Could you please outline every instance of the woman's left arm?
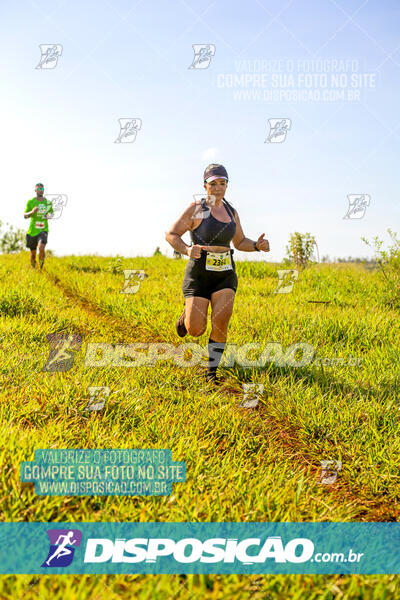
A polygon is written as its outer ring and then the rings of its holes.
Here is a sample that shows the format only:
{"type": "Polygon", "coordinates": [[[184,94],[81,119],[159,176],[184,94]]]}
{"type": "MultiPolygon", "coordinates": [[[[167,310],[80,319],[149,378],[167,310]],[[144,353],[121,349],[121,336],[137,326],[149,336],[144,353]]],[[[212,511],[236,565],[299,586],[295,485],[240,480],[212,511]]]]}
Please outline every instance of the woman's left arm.
{"type": "Polygon", "coordinates": [[[234,247],[238,250],[246,252],[250,252],[260,250],[267,252],[270,251],[269,243],[268,240],[263,239],[265,234],[264,233],[260,235],[257,241],[254,241],[248,238],[246,238],[243,232],[239,217],[237,212],[235,208],[234,212],[236,224],[236,231],[235,235],[232,240],[234,247]]]}

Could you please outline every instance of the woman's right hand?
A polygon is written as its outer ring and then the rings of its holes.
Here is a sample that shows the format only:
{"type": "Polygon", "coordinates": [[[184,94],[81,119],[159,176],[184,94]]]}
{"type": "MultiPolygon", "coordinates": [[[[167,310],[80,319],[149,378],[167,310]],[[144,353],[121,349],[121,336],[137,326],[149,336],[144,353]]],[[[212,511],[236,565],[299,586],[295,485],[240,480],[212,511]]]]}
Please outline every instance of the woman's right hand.
{"type": "Polygon", "coordinates": [[[191,258],[195,259],[200,258],[202,249],[205,249],[205,246],[198,245],[194,245],[188,248],[188,256],[191,258]]]}

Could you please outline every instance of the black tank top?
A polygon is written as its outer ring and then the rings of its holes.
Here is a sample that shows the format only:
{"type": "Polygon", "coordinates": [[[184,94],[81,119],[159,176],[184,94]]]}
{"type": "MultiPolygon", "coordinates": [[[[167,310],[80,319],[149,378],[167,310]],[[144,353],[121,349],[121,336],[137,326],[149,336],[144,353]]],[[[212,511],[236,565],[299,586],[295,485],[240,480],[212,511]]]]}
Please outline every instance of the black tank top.
{"type": "Polygon", "coordinates": [[[224,246],[229,247],[230,243],[236,232],[236,224],[234,220],[234,213],[230,204],[223,198],[223,204],[228,213],[231,218],[230,222],[222,222],[215,218],[211,213],[211,209],[207,205],[204,197],[201,202],[202,209],[208,216],[204,217],[198,227],[189,233],[193,244],[217,246],[224,246]]]}

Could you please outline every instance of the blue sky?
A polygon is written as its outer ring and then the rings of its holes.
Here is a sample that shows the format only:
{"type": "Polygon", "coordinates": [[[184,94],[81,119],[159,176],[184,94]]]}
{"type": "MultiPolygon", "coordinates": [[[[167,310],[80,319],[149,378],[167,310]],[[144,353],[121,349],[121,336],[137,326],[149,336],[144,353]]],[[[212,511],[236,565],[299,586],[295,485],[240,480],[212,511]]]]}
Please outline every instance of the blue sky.
{"type": "MultiPolygon", "coordinates": [[[[253,240],[265,232],[272,251],[264,255],[246,254],[249,259],[282,260],[291,231],[309,232],[316,236],[321,256],[372,256],[360,238],[378,235],[388,241],[387,228],[400,232],[400,212],[395,174],[398,168],[400,124],[398,105],[400,69],[400,4],[391,1],[333,0],[250,0],[246,2],[174,0],[170,2],[103,0],[94,3],[23,1],[3,4],[0,9],[3,49],[0,59],[3,165],[3,194],[1,219],[26,229],[23,213],[35,183],[42,180],[48,193],[66,193],[69,201],[60,218],[50,224],[49,247],[57,254],[151,255],[156,246],[173,255],[163,235],[196,194],[202,193],[202,173],[208,162],[222,162],[231,176],[226,197],[238,210],[245,234],[253,240]],[[329,83],[332,61],[354,61],[356,71],[347,71],[343,99],[298,101],[286,97],[271,101],[272,72],[278,68],[283,80],[292,64],[295,83],[322,59],[329,83]],[[220,85],[239,73],[249,74],[262,63],[266,82],[259,98],[252,79],[245,90],[220,85]],[[119,134],[119,118],[139,118],[143,123],[134,143],[113,143],[119,134]],[[347,194],[370,194],[371,201],[362,219],[343,219],[348,207],[347,194]],[[35,69],[40,59],[39,44],[60,44],[63,48],[55,69],[35,69]],[[289,118],[292,125],[283,143],[265,143],[269,130],[268,119],[289,118]],[[215,44],[215,53],[206,69],[189,69],[194,56],[192,44],[215,44]],[[350,88],[353,73],[367,80],[367,87],[350,88]],[[355,88],[359,93],[359,100],[348,100],[355,88]]],[[[310,91],[324,93],[319,75],[310,91]]]]}

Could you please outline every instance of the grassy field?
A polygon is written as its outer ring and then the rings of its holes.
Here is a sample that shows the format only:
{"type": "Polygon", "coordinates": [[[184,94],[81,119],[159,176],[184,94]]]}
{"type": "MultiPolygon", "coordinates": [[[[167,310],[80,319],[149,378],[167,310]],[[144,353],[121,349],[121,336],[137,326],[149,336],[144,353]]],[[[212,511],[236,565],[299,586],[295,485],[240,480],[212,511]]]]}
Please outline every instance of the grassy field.
{"type": "MultiPolygon", "coordinates": [[[[0,392],[1,519],[12,521],[397,521],[400,513],[399,356],[400,325],[399,312],[389,306],[380,274],[361,265],[315,265],[301,273],[291,294],[275,294],[278,264],[237,262],[239,285],[227,341],[235,344],[278,342],[285,348],[297,342],[315,345],[317,358],[345,358],[344,365],[291,367],[224,368],[224,384],[216,389],[205,383],[199,366],[183,369],[170,359],[150,367],[85,367],[84,362],[87,343],[180,342],[173,325],[183,306],[181,283],[186,262],[161,256],[149,258],[47,257],[43,273],[31,270],[27,253],[0,256],[1,379],[0,392]],[[162,497],[66,497],[36,496],[31,485],[20,485],[19,466],[22,461],[33,460],[35,448],[170,448],[173,460],[187,462],[187,482],[173,484],[173,495],[162,497]],[[42,372],[50,351],[46,335],[55,332],[79,333],[84,338],[72,368],[65,372],[42,372]],[[85,412],[90,386],[110,386],[110,395],[103,412],[85,412]],[[256,409],[241,408],[242,383],[264,383],[264,395],[256,409]],[[136,294],[120,294],[124,278],[121,269],[143,269],[147,275],[136,294]],[[320,485],[321,459],[342,461],[342,469],[333,485],[320,485]],[[350,355],[362,361],[358,367],[346,364],[350,355]]],[[[142,576],[52,576],[1,576],[0,598],[105,599],[195,599],[250,598],[257,600],[356,598],[375,599],[400,598],[399,576],[142,576]]],[[[198,342],[206,346],[211,325],[198,342]]]]}

